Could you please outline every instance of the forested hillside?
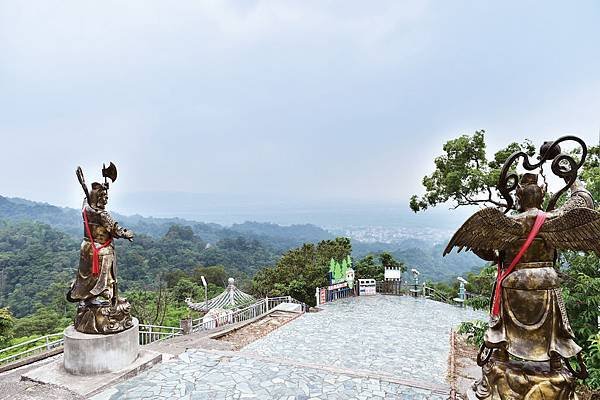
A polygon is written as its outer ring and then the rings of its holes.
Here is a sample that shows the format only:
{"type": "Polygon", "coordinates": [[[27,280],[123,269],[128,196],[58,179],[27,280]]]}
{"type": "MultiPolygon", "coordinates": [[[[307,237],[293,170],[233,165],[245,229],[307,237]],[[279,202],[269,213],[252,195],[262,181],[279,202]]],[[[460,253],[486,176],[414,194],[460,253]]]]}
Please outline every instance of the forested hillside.
{"type": "MultiPolygon", "coordinates": [[[[220,267],[225,276],[233,276],[240,285],[249,287],[250,279],[263,267],[276,265],[281,255],[289,249],[334,238],[329,232],[313,225],[280,226],[275,224],[248,222],[227,227],[179,219],[164,219],[115,215],[120,222],[137,233],[132,243],[122,240],[116,242],[121,290],[154,290],[159,280],[169,279],[171,287],[177,285],[177,279],[191,276],[198,267],[220,267]]],[[[8,306],[15,317],[22,317],[34,313],[38,308],[53,302],[60,302],[77,268],[82,231],[81,217],[78,210],[31,202],[23,199],[11,199],[0,196],[0,307],[8,306]]],[[[409,268],[418,268],[426,280],[450,280],[480,265],[480,261],[471,254],[441,257],[441,247],[412,239],[396,245],[352,241],[352,255],[357,260],[367,255],[387,251],[409,268]]],[[[225,286],[225,278],[212,284],[225,286]]]]}

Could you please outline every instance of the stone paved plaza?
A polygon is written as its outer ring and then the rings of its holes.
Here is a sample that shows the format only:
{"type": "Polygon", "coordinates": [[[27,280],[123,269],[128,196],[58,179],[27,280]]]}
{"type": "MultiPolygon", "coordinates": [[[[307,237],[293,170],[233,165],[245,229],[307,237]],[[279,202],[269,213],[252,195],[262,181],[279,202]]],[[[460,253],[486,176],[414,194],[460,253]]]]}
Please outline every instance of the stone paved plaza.
{"type": "Polygon", "coordinates": [[[450,329],[464,320],[482,318],[484,314],[428,300],[391,296],[374,296],[345,299],[324,305],[322,312],[305,314],[237,352],[190,349],[178,357],[98,395],[96,399],[236,399],[243,398],[272,399],[444,399],[448,397],[449,388],[446,381],[450,329]]]}
{"type": "Polygon", "coordinates": [[[344,299],[324,305],[324,311],[305,315],[244,348],[244,352],[251,352],[308,362],[382,372],[403,378],[428,382],[445,383],[449,348],[449,336],[451,328],[466,320],[485,318],[485,314],[438,302],[405,296],[382,296],[378,295],[344,299]]]}

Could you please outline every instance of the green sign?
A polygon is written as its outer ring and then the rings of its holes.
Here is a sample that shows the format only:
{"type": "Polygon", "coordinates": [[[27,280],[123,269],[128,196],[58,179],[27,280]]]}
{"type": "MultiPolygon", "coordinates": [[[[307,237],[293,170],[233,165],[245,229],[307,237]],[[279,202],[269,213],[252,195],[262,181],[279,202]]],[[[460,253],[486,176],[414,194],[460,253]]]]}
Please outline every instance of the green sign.
{"type": "MultiPolygon", "coordinates": [[[[352,262],[350,256],[348,256],[340,262],[339,262],[331,258],[330,263],[329,271],[331,275],[331,285],[335,284],[349,281],[348,280],[348,273],[352,266],[352,262]]],[[[354,274],[351,273],[352,277],[352,282],[354,274]]],[[[349,282],[350,285],[353,284],[349,282]]]]}

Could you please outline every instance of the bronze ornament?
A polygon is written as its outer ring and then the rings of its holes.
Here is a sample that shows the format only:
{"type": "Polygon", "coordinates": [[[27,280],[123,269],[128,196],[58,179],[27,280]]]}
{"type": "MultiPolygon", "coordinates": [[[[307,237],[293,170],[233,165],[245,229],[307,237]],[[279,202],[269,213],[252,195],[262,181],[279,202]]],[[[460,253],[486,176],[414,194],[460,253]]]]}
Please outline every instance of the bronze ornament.
{"type": "Polygon", "coordinates": [[[478,211],[465,222],[454,235],[444,251],[444,256],[454,248],[470,250],[485,260],[498,262],[498,277],[492,296],[489,326],[477,358],[478,365],[482,367],[482,378],[474,383],[468,397],[474,399],[532,399],[576,399],[575,389],[576,379],[584,379],[587,375],[580,348],[575,342],[562,297],[556,262],[558,252],[563,250],[600,252],[600,212],[596,211],[590,194],[577,179],[578,171],[585,162],[587,147],[581,139],[573,136],[565,136],[553,142],[547,142],[541,147],[537,162],[531,162],[528,155],[521,151],[513,153],[503,165],[497,188],[507,202],[507,209],[487,208],[478,211]],[[541,210],[546,188],[537,185],[538,175],[528,172],[518,177],[515,164],[521,159],[526,172],[541,169],[545,162],[551,162],[551,171],[566,182],[565,186],[552,196],[545,211],[541,210]],[[580,160],[561,152],[559,142],[573,141],[581,145],[580,160]],[[571,194],[561,207],[556,208],[557,201],[569,189],[571,194]],[[576,371],[569,363],[572,358],[579,366],[576,371]],[[495,293],[499,301],[493,302],[495,293]]]}
{"type": "Polygon", "coordinates": [[[105,209],[108,202],[108,190],[109,186],[107,178],[114,182],[117,177],[116,166],[111,162],[108,167],[103,166],[102,172],[105,182],[101,183],[93,182],[90,191],[87,186],[81,168],[77,167],[76,174],[85,195],[82,208],[82,217],[84,224],[84,235],[80,250],[80,261],[76,276],[67,295],[67,299],[71,302],[78,302],[77,314],[73,325],[77,331],[90,334],[107,334],[120,332],[129,328],[133,325],[130,313],[130,305],[126,299],[118,296],[118,287],[116,253],[114,247],[114,239],[121,238],[133,240],[133,232],[120,226],[105,209]]]}

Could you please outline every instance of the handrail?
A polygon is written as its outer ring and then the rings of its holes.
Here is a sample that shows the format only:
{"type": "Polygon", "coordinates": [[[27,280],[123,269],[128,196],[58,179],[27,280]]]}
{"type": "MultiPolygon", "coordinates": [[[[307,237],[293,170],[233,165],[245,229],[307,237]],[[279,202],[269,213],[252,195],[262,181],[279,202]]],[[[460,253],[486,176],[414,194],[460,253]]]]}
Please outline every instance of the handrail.
{"type": "Polygon", "coordinates": [[[61,346],[64,340],[61,333],[55,333],[28,340],[24,342],[0,350],[0,353],[8,353],[12,351],[17,351],[13,354],[11,354],[4,357],[0,358],[0,364],[4,363],[31,355],[39,350],[44,349],[48,351],[61,346]],[[59,337],[55,340],[50,340],[54,337],[59,337]],[[41,342],[38,346],[33,344],[41,342]],[[34,345],[33,347],[29,347],[30,345],[34,345]],[[24,349],[23,351],[18,351],[24,349]]]}
{"type": "Polygon", "coordinates": [[[307,312],[308,308],[306,304],[295,299],[290,296],[280,296],[278,297],[267,297],[256,302],[244,308],[238,310],[227,312],[207,318],[206,316],[192,320],[192,332],[204,331],[214,329],[226,325],[242,322],[261,316],[278,305],[284,303],[291,303],[300,304],[303,312],[307,312]]]}
{"type": "MultiPolygon", "coordinates": [[[[308,308],[307,305],[289,296],[280,296],[271,298],[268,297],[248,306],[230,313],[218,316],[203,322],[203,318],[196,319],[192,321],[192,332],[196,332],[200,331],[213,329],[220,326],[249,320],[265,314],[274,307],[285,302],[300,304],[304,313],[308,308]]],[[[21,343],[0,349],[0,356],[15,351],[15,353],[6,356],[0,359],[0,364],[28,357],[41,350],[45,349],[48,351],[61,347],[64,343],[64,333],[60,332],[43,336],[25,341],[21,343]],[[38,346],[34,344],[41,342],[38,346]]],[[[182,335],[184,330],[180,327],[157,325],[139,324],[139,344],[144,345],[182,335]]]]}
{"type": "Polygon", "coordinates": [[[431,296],[431,292],[432,293],[438,297],[439,300],[440,298],[442,302],[449,303],[449,299],[444,295],[440,292],[433,288],[425,285],[423,285],[423,289],[425,296],[431,296]]]}
{"type": "Polygon", "coordinates": [[[32,339],[6,348],[0,349],[0,353],[1,353],[24,346],[28,344],[34,343],[43,339],[55,336],[62,336],[63,334],[62,332],[60,333],[51,334],[32,339]]]}
{"type": "MultiPolygon", "coordinates": [[[[0,358],[0,364],[2,364],[31,356],[41,350],[45,350],[49,351],[61,347],[64,343],[64,333],[60,332],[43,336],[25,341],[21,343],[0,349],[0,355],[13,351],[16,353],[0,358]],[[39,346],[34,344],[40,342],[39,346]]],[[[141,345],[146,345],[150,343],[167,339],[176,336],[182,335],[182,329],[179,327],[155,325],[139,324],[139,341],[141,345]]]]}

